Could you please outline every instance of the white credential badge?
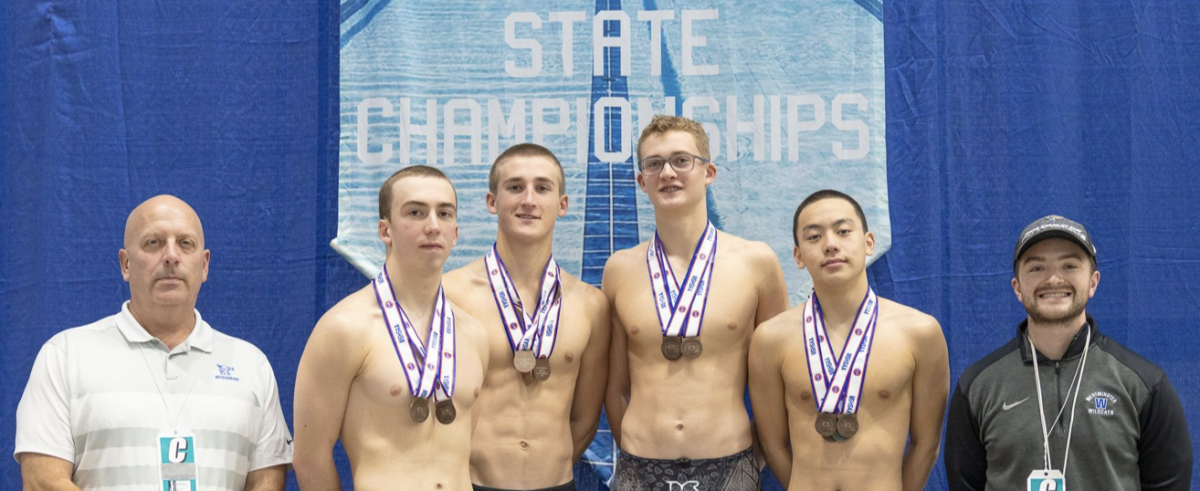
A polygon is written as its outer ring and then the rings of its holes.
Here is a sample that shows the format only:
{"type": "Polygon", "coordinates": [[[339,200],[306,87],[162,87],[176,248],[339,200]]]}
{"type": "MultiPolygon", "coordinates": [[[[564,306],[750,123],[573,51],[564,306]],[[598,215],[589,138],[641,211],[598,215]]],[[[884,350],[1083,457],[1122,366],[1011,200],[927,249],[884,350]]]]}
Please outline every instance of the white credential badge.
{"type": "Polygon", "coordinates": [[[1028,491],[1065,491],[1065,479],[1062,473],[1057,470],[1035,470],[1028,476],[1028,491]]]}
{"type": "Polygon", "coordinates": [[[159,450],[160,490],[165,491],[190,491],[198,489],[198,474],[196,460],[196,454],[195,437],[190,431],[181,429],[176,431],[166,430],[160,432],[157,437],[157,446],[159,450]]]}

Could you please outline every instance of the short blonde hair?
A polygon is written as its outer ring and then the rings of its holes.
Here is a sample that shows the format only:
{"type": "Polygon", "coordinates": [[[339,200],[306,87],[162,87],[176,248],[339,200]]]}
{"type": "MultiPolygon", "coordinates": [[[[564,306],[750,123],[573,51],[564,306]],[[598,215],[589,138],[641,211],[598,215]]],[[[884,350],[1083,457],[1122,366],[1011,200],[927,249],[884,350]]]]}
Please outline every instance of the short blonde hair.
{"type": "Polygon", "coordinates": [[[559,173],[558,180],[560,195],[565,194],[565,173],[560,162],[552,152],[543,146],[532,143],[520,143],[508,148],[498,156],[490,169],[488,183],[489,191],[494,194],[497,192],[499,181],[498,168],[509,159],[517,157],[543,157],[553,162],[558,169],[559,173]]]}
{"type": "Polygon", "coordinates": [[[641,148],[644,141],[650,136],[664,134],[673,131],[680,131],[690,134],[693,138],[700,156],[706,159],[710,159],[708,136],[700,123],[690,119],[676,116],[656,115],[643,130],[638,141],[638,160],[642,160],[641,148]]]}

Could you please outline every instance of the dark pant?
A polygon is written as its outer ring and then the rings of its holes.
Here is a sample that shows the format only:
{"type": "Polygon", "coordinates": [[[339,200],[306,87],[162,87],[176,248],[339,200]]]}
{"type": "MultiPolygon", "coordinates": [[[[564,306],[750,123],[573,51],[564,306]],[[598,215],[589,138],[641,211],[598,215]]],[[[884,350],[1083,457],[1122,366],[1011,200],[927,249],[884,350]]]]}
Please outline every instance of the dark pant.
{"type": "MultiPolygon", "coordinates": [[[[527,490],[530,491],[576,491],[575,484],[573,480],[567,483],[557,486],[547,488],[543,488],[535,490],[527,490]]],[[[491,488],[473,484],[474,491],[517,491],[515,490],[507,490],[496,488],[491,488]]]]}
{"type": "Polygon", "coordinates": [[[614,472],[612,491],[761,491],[761,486],[758,466],[751,448],[737,454],[721,458],[696,460],[684,459],[651,459],[636,457],[621,450],[614,472]]]}

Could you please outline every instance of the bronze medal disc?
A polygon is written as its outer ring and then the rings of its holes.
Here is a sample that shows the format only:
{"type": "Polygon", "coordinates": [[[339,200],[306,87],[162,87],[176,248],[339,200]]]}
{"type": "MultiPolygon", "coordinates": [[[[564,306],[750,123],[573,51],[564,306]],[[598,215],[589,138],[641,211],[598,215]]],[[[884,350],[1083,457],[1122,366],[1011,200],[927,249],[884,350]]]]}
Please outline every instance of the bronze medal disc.
{"type": "Polygon", "coordinates": [[[837,415],[829,413],[819,412],[816,417],[815,426],[816,432],[827,439],[832,438],[836,432],[837,415]]]}
{"type": "Polygon", "coordinates": [[[676,336],[665,336],[662,341],[661,350],[664,357],[668,360],[678,360],[682,355],[682,342],[680,337],[676,336]]]}
{"type": "Polygon", "coordinates": [[[437,402],[435,411],[438,422],[445,425],[451,424],[456,419],[456,411],[452,399],[449,399],[437,402]]]}
{"type": "Polygon", "coordinates": [[[856,415],[855,413],[844,413],[837,416],[837,434],[847,439],[851,438],[857,433],[859,426],[856,415]]]}
{"type": "Polygon", "coordinates": [[[701,355],[703,349],[701,341],[698,337],[688,337],[683,340],[682,347],[682,353],[689,358],[696,358],[701,355]]]}
{"type": "Polygon", "coordinates": [[[429,403],[427,398],[414,398],[413,402],[410,407],[410,415],[414,422],[421,423],[428,419],[429,413],[429,403]]]}
{"type": "Polygon", "coordinates": [[[545,381],[550,377],[551,371],[548,358],[540,358],[536,360],[536,364],[533,370],[533,375],[540,381],[545,381]]]}
{"type": "Polygon", "coordinates": [[[521,374],[523,382],[527,386],[533,385],[534,379],[532,372],[527,372],[521,374]]]}
{"type": "Polygon", "coordinates": [[[514,353],[514,366],[517,371],[521,373],[528,373],[534,369],[536,361],[536,358],[533,352],[528,350],[521,350],[514,353]]]}

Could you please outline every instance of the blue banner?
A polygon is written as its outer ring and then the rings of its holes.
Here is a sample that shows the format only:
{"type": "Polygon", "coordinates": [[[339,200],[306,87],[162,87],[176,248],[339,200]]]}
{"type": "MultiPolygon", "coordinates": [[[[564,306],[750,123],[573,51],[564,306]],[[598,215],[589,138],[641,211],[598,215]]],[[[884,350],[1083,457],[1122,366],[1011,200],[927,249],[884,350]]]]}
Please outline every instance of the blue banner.
{"type": "MultiPolygon", "coordinates": [[[[555,256],[561,267],[598,287],[607,256],[653,235],[653,210],[634,182],[635,141],[654,114],[674,114],[696,119],[704,125],[720,175],[709,190],[709,218],[725,232],[769,243],[782,258],[790,257],[792,211],[807,194],[822,188],[839,188],[859,198],[877,239],[877,258],[890,247],[884,119],[882,22],[877,4],[844,0],[765,4],[751,8],[720,0],[697,2],[546,1],[483,4],[474,1],[402,2],[375,0],[342,2],[340,80],[339,217],[335,248],[368,277],[377,274],[385,254],[377,232],[377,190],[388,175],[409,164],[439,166],[458,188],[460,239],[446,269],[457,268],[485,254],[495,238],[495,222],[484,205],[488,171],[496,156],[513,143],[532,142],[548,146],[563,164],[573,211],[557,222],[555,256]]],[[[614,449],[605,424],[585,458],[605,481],[611,476],[614,449]]],[[[806,296],[809,278],[795,268],[784,268],[795,301],[806,296]]]]}
{"type": "MultiPolygon", "coordinates": [[[[396,2],[373,0],[343,3],[340,48],[341,143],[339,150],[339,213],[336,249],[369,277],[379,270],[384,250],[377,236],[377,191],[386,176],[406,165],[425,164],[441,168],[456,182],[460,203],[460,241],[446,268],[455,268],[485,254],[495,237],[495,223],[484,206],[487,173],[495,156],[512,144],[529,141],[549,147],[564,164],[573,211],[557,222],[556,255],[563,268],[598,286],[604,262],[612,251],[631,247],[653,233],[653,210],[634,182],[635,141],[653,114],[677,114],[701,121],[709,135],[711,155],[721,172],[710,190],[710,218],[724,231],[770,244],[781,257],[791,257],[791,217],[801,198],[824,187],[842,189],[860,199],[877,238],[877,257],[890,247],[885,145],[882,24],[877,6],[848,0],[764,4],[751,9],[726,1],[682,2],[523,2],[519,4],[460,2],[396,2]]],[[[784,268],[796,300],[807,296],[808,276],[793,268],[784,268]]]]}

